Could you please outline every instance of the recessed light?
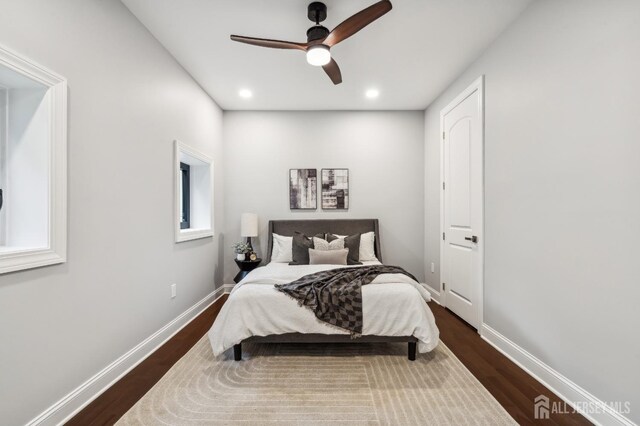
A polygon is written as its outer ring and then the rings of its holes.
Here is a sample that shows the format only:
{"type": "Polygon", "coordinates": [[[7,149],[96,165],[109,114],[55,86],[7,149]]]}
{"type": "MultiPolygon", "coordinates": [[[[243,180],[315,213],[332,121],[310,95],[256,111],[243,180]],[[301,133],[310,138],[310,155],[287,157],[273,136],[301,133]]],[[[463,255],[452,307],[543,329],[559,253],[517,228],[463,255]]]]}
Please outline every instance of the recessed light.
{"type": "Polygon", "coordinates": [[[238,93],[241,98],[247,99],[251,98],[253,95],[253,93],[248,89],[241,89],[238,93]]]}
{"type": "Polygon", "coordinates": [[[366,91],[365,96],[370,99],[374,99],[378,97],[380,93],[379,90],[375,89],[370,89],[366,91]]]}

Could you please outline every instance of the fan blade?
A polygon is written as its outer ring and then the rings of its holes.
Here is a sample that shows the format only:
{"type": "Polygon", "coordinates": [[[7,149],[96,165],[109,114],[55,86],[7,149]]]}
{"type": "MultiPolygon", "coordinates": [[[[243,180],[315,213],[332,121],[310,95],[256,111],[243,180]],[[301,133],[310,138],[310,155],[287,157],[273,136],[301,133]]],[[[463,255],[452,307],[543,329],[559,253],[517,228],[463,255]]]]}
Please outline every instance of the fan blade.
{"type": "Polygon", "coordinates": [[[390,0],[383,0],[362,10],[346,20],[333,29],[322,43],[330,47],[333,46],[350,37],[380,17],[391,10],[392,6],[390,0]]]}
{"type": "Polygon", "coordinates": [[[307,47],[307,43],[300,43],[285,41],[266,39],[247,37],[235,35],[230,35],[231,40],[252,45],[271,48],[284,49],[292,49],[306,51],[307,47]]]}
{"type": "Polygon", "coordinates": [[[335,85],[342,83],[342,77],[340,69],[336,61],[332,58],[330,62],[322,67],[335,85]]]}
{"type": "Polygon", "coordinates": [[[333,29],[323,42],[327,46],[331,47],[353,35],[365,27],[391,10],[392,6],[391,2],[387,0],[383,0],[357,13],[341,23],[333,29]]]}

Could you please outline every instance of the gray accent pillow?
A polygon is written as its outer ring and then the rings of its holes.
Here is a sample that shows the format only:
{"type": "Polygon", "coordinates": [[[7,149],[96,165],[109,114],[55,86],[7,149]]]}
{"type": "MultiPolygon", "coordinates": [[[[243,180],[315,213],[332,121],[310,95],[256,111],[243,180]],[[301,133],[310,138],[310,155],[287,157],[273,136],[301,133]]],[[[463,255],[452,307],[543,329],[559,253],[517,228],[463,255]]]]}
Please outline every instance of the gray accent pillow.
{"type": "Polygon", "coordinates": [[[342,265],[347,265],[347,259],[349,251],[348,249],[330,250],[324,250],[308,249],[310,264],[312,265],[319,264],[342,265]]]}
{"type": "MultiPolygon", "coordinates": [[[[289,265],[304,265],[309,264],[309,249],[313,249],[314,245],[313,240],[302,233],[296,231],[293,236],[292,245],[292,262],[289,263],[289,265]]],[[[319,238],[324,238],[324,234],[318,234],[314,237],[319,238]]]]}
{"type": "MultiPolygon", "coordinates": [[[[349,252],[347,260],[347,265],[358,265],[362,264],[359,260],[360,244],[360,240],[361,234],[357,234],[345,237],[344,238],[344,243],[349,252]]],[[[327,241],[330,242],[340,238],[333,234],[327,234],[327,241]]]]}

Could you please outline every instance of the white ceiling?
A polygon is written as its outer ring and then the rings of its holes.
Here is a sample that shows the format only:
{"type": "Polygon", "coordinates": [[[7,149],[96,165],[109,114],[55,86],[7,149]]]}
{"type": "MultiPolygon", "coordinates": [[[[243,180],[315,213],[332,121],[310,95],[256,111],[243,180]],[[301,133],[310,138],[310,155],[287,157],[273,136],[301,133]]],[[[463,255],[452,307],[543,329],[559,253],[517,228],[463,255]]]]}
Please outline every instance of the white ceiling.
{"type": "MultiPolygon", "coordinates": [[[[343,71],[343,84],[333,85],[322,69],[307,64],[304,52],[261,48],[230,41],[229,34],[305,42],[307,29],[313,25],[306,16],[307,0],[121,0],[224,110],[366,110],[371,109],[410,110],[425,109],[524,9],[531,0],[392,0],[393,10],[358,33],[332,49],[332,54],[343,71]],[[381,95],[374,101],[363,96],[368,88],[377,88],[381,95]],[[253,92],[253,98],[243,99],[237,93],[245,87],[253,92]]],[[[323,25],[331,29],[348,17],[371,4],[377,0],[326,0],[329,15],[323,25]]]]}

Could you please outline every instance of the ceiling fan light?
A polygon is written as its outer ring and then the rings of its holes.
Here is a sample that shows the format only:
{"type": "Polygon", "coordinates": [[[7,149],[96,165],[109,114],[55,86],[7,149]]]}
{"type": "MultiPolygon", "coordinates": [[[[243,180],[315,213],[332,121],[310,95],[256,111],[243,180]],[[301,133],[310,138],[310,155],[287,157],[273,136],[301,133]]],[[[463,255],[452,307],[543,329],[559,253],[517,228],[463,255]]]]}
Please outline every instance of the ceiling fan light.
{"type": "Polygon", "coordinates": [[[328,47],[323,45],[318,45],[312,47],[308,49],[306,55],[307,61],[310,65],[317,66],[323,66],[327,64],[331,61],[331,55],[328,47]]]}

